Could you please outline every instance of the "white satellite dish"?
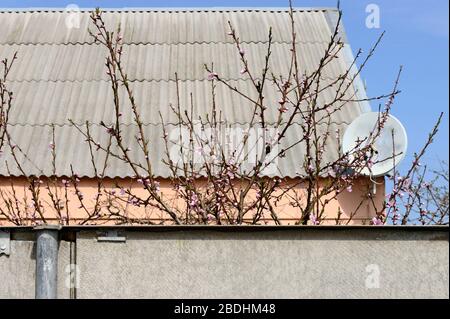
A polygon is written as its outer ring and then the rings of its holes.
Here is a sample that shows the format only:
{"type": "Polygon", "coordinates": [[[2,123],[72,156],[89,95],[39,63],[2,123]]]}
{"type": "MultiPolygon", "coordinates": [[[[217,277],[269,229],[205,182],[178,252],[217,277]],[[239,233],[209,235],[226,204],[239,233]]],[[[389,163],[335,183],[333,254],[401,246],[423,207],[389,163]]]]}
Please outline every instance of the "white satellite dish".
{"type": "MultiPolygon", "coordinates": [[[[380,135],[373,141],[372,146],[375,152],[372,158],[374,163],[372,167],[366,167],[361,170],[362,174],[375,177],[385,175],[389,172],[402,161],[406,154],[407,146],[407,136],[406,131],[401,122],[392,115],[388,115],[384,126],[381,130],[380,135]]],[[[377,112],[369,112],[361,115],[352,122],[347,128],[344,134],[342,142],[342,148],[344,153],[354,151],[356,147],[360,144],[360,148],[366,146],[369,142],[369,137],[378,126],[380,120],[381,114],[377,112]],[[363,142],[358,142],[358,140],[363,142]]]]}

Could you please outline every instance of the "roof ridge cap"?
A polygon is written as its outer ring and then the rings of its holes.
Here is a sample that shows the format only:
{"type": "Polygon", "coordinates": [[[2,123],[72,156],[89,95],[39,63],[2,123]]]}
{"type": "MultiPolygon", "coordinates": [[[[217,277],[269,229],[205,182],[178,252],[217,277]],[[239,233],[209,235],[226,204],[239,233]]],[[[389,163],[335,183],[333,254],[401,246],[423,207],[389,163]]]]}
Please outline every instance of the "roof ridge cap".
{"type": "MultiPolygon", "coordinates": [[[[223,11],[230,12],[249,12],[256,11],[265,12],[272,11],[285,12],[289,11],[289,7],[191,7],[193,8],[185,7],[141,7],[143,8],[135,7],[125,7],[121,8],[101,8],[103,12],[186,12],[219,12],[223,11]]],[[[0,13],[20,13],[35,12],[62,13],[66,11],[67,7],[25,7],[21,8],[1,8],[0,13]]],[[[338,9],[334,7],[294,7],[294,11],[302,12],[321,11],[325,12],[332,11],[337,11],[338,9]]],[[[94,10],[96,8],[80,8],[80,12],[86,12],[94,10]]]]}

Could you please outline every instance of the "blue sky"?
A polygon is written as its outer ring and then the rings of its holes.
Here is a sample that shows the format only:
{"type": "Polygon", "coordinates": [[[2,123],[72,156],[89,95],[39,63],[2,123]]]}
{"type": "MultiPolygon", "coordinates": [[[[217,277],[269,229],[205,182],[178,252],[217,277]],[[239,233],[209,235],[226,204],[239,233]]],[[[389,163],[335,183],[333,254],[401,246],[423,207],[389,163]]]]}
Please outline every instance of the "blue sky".
{"type": "MultiPolygon", "coordinates": [[[[387,32],[383,43],[363,75],[367,85],[369,95],[376,95],[387,92],[391,87],[399,66],[404,65],[404,71],[400,86],[402,92],[395,104],[393,114],[403,122],[407,130],[409,138],[409,157],[423,144],[430,129],[441,111],[446,112],[439,136],[425,159],[431,167],[437,167],[439,158],[448,162],[449,154],[448,142],[449,138],[449,48],[449,15],[449,0],[341,0],[341,6],[344,12],[344,24],[354,52],[360,47],[367,52],[371,45],[383,30],[387,32]],[[380,8],[380,29],[366,27],[366,5],[374,3],[380,8]]],[[[185,7],[285,7],[288,0],[207,0],[191,0],[187,1],[169,0],[138,1],[110,0],[93,1],[89,0],[55,1],[23,0],[0,0],[0,7],[8,8],[29,7],[64,7],[72,3],[82,7],[185,7]]],[[[337,0],[295,0],[294,5],[301,7],[336,7],[337,0]]],[[[373,110],[378,105],[372,105],[373,110]]]]}

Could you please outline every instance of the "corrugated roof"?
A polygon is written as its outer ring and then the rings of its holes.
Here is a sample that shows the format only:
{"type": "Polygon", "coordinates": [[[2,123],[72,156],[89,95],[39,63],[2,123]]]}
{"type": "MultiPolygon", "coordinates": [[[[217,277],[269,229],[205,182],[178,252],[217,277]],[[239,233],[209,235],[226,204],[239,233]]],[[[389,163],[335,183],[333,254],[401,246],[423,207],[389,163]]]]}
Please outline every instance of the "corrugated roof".
{"type": "MultiPolygon", "coordinates": [[[[183,107],[188,107],[190,92],[193,96],[195,115],[204,117],[211,111],[211,89],[203,65],[212,63],[220,76],[254,96],[248,76],[240,74],[241,65],[228,33],[227,21],[231,21],[242,41],[253,70],[260,70],[263,66],[269,26],[273,27],[272,69],[281,74],[286,74],[289,66],[290,48],[290,31],[288,11],[278,9],[250,9],[174,10],[137,10],[105,11],[104,17],[109,27],[114,28],[120,21],[124,36],[124,62],[147,130],[151,137],[152,161],[156,176],[168,177],[169,171],[161,161],[164,156],[161,122],[158,115],[160,111],[166,123],[175,123],[176,119],[169,106],[176,103],[175,71],[180,79],[180,95],[183,107]]],[[[112,123],[113,119],[112,96],[104,65],[105,50],[93,43],[87,31],[89,24],[89,12],[79,12],[79,28],[66,28],[67,12],[47,10],[43,11],[0,11],[0,57],[9,57],[18,50],[19,58],[10,75],[8,84],[16,96],[10,118],[10,130],[13,140],[29,157],[23,159],[22,166],[29,175],[52,175],[51,156],[48,146],[51,141],[51,124],[55,124],[57,137],[57,176],[70,175],[71,163],[79,176],[93,176],[87,145],[82,135],[68,122],[70,118],[78,124],[90,120],[93,135],[103,139],[108,137],[98,122],[112,123]]],[[[336,11],[327,9],[299,9],[295,11],[300,67],[304,72],[314,70],[329,41],[336,11]]],[[[253,112],[250,103],[219,84],[216,97],[222,120],[228,125],[245,126],[253,112]]],[[[277,172],[269,175],[288,176],[292,177],[303,173],[302,163],[304,148],[299,144],[278,162],[277,172]]],[[[327,65],[323,73],[324,84],[340,75],[348,68],[350,47],[347,42],[338,59],[327,65]]],[[[362,112],[366,106],[351,102],[333,116],[333,124],[342,129],[362,112]]],[[[135,158],[139,158],[137,147],[133,150],[135,129],[130,112],[124,111],[122,122],[126,124],[124,132],[135,158]]],[[[266,88],[266,102],[274,106],[267,111],[268,122],[275,122],[278,116],[277,105],[280,95],[272,88],[266,88]]],[[[134,175],[125,165],[113,160],[107,171],[108,177],[122,177],[134,175]]],[[[9,175],[4,162],[9,161],[12,175],[22,175],[12,164],[9,152],[5,149],[1,158],[0,175],[9,175]]],[[[338,150],[337,139],[331,134],[325,160],[331,160],[336,157],[338,150]]],[[[320,96],[319,103],[326,103],[333,99],[333,89],[327,89],[320,96]]],[[[294,141],[301,133],[296,126],[284,142],[294,141]]],[[[364,94],[363,89],[350,89],[348,97],[364,94]]],[[[124,110],[129,109],[125,100],[124,110]]]]}
{"type": "MultiPolygon", "coordinates": [[[[48,146],[52,141],[52,128],[48,126],[15,125],[10,128],[10,134],[14,137],[14,143],[22,148],[24,156],[20,152],[16,152],[23,168],[31,175],[44,176],[50,176],[54,175],[52,164],[52,153],[48,146]]],[[[95,177],[94,171],[89,153],[89,146],[84,136],[75,128],[68,125],[55,127],[56,161],[56,176],[71,176],[71,164],[74,171],[80,176],[95,177]]],[[[247,143],[251,147],[242,149],[241,139],[244,133],[249,127],[243,124],[224,125],[219,130],[221,136],[213,141],[220,142],[219,150],[227,150],[227,141],[231,145],[230,149],[242,152],[242,161],[241,172],[250,171],[256,163],[256,155],[261,154],[263,143],[247,143]],[[255,146],[260,148],[253,150],[255,146]],[[244,155],[248,157],[244,159],[244,155]]],[[[294,178],[304,173],[302,163],[305,153],[305,144],[301,143],[294,146],[285,157],[279,157],[263,172],[263,176],[280,176],[294,178]]],[[[150,159],[154,174],[160,177],[171,177],[171,172],[162,159],[167,158],[161,123],[156,125],[146,125],[144,129],[145,135],[150,141],[150,159]]],[[[143,153],[136,144],[137,129],[135,125],[123,126],[123,138],[124,144],[130,147],[129,155],[133,162],[145,166],[145,159],[143,153]]],[[[135,175],[130,166],[117,158],[110,157],[105,173],[106,177],[129,177],[135,175]]],[[[302,133],[301,126],[297,124],[290,127],[290,132],[278,147],[272,151],[274,155],[283,149],[295,144],[302,133]]],[[[169,149],[172,159],[176,161],[180,155],[179,148],[178,130],[172,125],[168,125],[168,130],[174,129],[170,135],[169,149]]],[[[108,145],[108,135],[103,127],[96,125],[90,125],[91,136],[102,145],[108,145]]],[[[331,138],[326,148],[323,164],[334,160],[339,151],[339,146],[335,138],[331,138]]],[[[105,153],[93,146],[96,166],[100,172],[103,168],[105,153]]],[[[200,168],[203,155],[194,146],[195,165],[200,168]]],[[[10,175],[21,176],[21,172],[14,164],[9,165],[10,175]]],[[[333,125],[329,128],[334,131],[338,129],[342,131],[346,125],[333,125]]],[[[117,147],[113,146],[111,151],[115,154],[121,154],[117,147]]],[[[269,153],[268,157],[269,163],[273,158],[269,153]]],[[[140,174],[145,174],[144,170],[139,170],[140,174]]],[[[188,142],[186,134],[184,142],[188,142]]],[[[199,170],[199,174],[206,173],[199,170]]],[[[269,132],[270,137],[275,135],[269,132]]]]}
{"type": "MultiPolygon", "coordinates": [[[[113,100],[110,83],[105,81],[77,81],[73,82],[49,81],[12,82],[10,86],[16,96],[13,110],[10,115],[10,123],[25,125],[44,125],[52,123],[59,126],[64,125],[70,119],[79,124],[83,124],[87,120],[94,123],[113,123],[115,118],[111,108],[113,100]]],[[[177,86],[175,82],[157,81],[144,81],[131,84],[140,107],[140,113],[145,124],[155,124],[160,123],[160,111],[165,123],[177,123],[177,117],[169,106],[171,102],[174,106],[177,100],[177,86]]],[[[246,123],[253,113],[254,108],[252,103],[243,97],[232,92],[224,86],[220,85],[216,87],[217,112],[221,114],[221,120],[230,123],[246,123]]],[[[212,101],[211,82],[200,80],[188,80],[179,83],[179,92],[182,109],[190,109],[190,93],[192,93],[194,118],[203,117],[212,110],[211,99],[212,101]]],[[[274,124],[278,118],[278,103],[281,95],[268,85],[264,90],[266,104],[274,106],[266,110],[266,122],[274,124]]],[[[119,97],[123,102],[123,115],[120,121],[125,124],[133,124],[133,114],[129,112],[131,104],[126,97],[125,89],[121,88],[119,97]]],[[[349,121],[354,115],[354,104],[347,102],[333,120],[343,123],[349,121]]],[[[228,83],[249,94],[256,101],[257,95],[249,80],[237,80],[228,83]]],[[[326,88],[319,96],[318,103],[322,105],[333,101],[337,84],[330,88],[326,88]]],[[[350,89],[346,97],[350,99],[356,93],[350,89]]],[[[323,80],[323,84],[329,85],[330,81],[323,80]]],[[[284,114],[285,119],[289,117],[289,112],[284,114]]]]}
{"type": "MultiPolygon", "coordinates": [[[[190,43],[186,44],[133,44],[124,46],[124,53],[122,58],[130,80],[139,81],[174,81],[176,71],[180,80],[205,80],[206,76],[204,65],[214,63],[215,69],[224,79],[245,79],[249,77],[239,74],[242,67],[235,45],[228,43],[190,43]]],[[[100,45],[88,44],[40,44],[36,45],[2,45],[2,55],[11,56],[15,52],[20,51],[19,61],[8,78],[12,81],[99,81],[108,79],[104,64],[106,51],[100,45]]],[[[311,73],[318,64],[326,49],[327,43],[299,43],[298,48],[298,54],[300,71],[311,73]]],[[[287,74],[289,70],[291,45],[287,43],[274,43],[272,47],[273,58],[270,62],[271,69],[280,74],[287,74]]],[[[242,45],[249,59],[249,68],[258,72],[264,68],[264,56],[267,50],[267,43],[250,43],[242,45]]],[[[325,66],[323,71],[324,77],[336,79],[346,67],[342,53],[340,58],[325,66]]]]}
{"type": "MultiPolygon", "coordinates": [[[[269,28],[273,26],[273,36],[274,42],[289,42],[291,38],[290,31],[290,25],[287,10],[273,9],[264,9],[244,10],[240,9],[194,10],[168,9],[164,10],[127,10],[105,11],[104,16],[107,28],[116,28],[120,22],[124,36],[124,44],[169,44],[202,43],[233,43],[227,34],[229,30],[227,22],[229,21],[237,28],[242,39],[246,42],[266,42],[269,28]]],[[[72,13],[63,11],[41,11],[0,11],[2,24],[2,32],[0,36],[0,44],[60,44],[93,43],[92,39],[86,31],[90,25],[89,11],[80,11],[79,16],[79,28],[67,29],[66,24],[66,19],[72,13]]],[[[331,10],[304,10],[298,9],[295,14],[299,39],[304,42],[321,42],[329,40],[329,32],[327,22],[327,15],[331,10]]]]}

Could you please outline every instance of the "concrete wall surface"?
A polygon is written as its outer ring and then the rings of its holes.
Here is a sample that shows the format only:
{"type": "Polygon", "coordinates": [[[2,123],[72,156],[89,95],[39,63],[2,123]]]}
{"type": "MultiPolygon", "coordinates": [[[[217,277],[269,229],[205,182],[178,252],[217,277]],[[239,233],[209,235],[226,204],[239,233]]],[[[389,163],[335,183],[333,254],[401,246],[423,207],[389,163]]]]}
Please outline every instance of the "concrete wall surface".
{"type": "MultiPolygon", "coordinates": [[[[58,298],[285,298],[449,298],[449,244],[447,227],[320,227],[178,227],[62,228],[58,260],[58,298]],[[105,231],[111,231],[110,235],[105,238],[105,231]]],[[[34,298],[35,268],[35,245],[32,239],[33,230],[29,230],[28,238],[21,238],[12,231],[10,256],[0,256],[0,298],[34,298]]]]}
{"type": "Polygon", "coordinates": [[[335,230],[302,229],[296,230],[245,232],[225,232],[210,230],[162,232],[125,232],[126,243],[96,242],[96,232],[78,232],[77,245],[77,263],[80,273],[80,286],[77,290],[78,298],[448,298],[449,284],[449,257],[448,234],[437,234],[432,231],[395,231],[371,229],[335,230]]]}
{"type": "MultiPolygon", "coordinates": [[[[10,256],[0,255],[0,299],[35,299],[36,251],[36,246],[31,233],[26,234],[20,234],[10,241],[10,256]]],[[[70,243],[66,241],[60,241],[58,252],[58,298],[64,299],[70,297],[70,286],[67,288],[65,277],[67,277],[67,270],[70,266],[70,243]]]]}

